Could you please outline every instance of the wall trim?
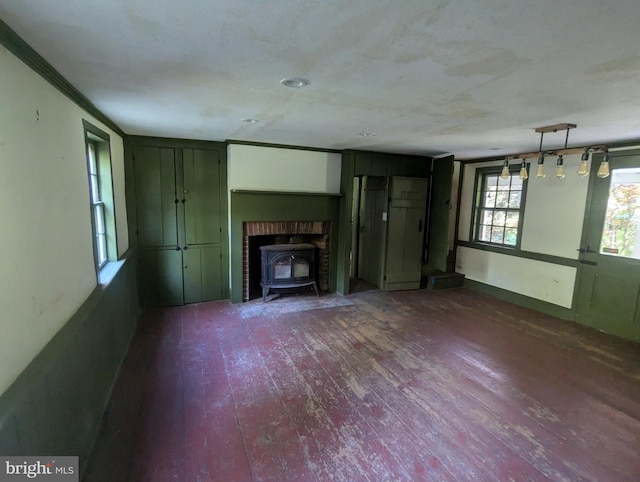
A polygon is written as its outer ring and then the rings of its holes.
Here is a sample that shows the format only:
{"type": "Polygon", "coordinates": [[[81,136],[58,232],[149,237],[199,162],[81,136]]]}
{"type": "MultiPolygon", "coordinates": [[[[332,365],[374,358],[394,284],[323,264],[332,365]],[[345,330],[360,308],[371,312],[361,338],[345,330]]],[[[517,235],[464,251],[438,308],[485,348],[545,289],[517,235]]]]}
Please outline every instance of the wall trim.
{"type": "Polygon", "coordinates": [[[284,144],[266,143],[241,140],[228,139],[226,142],[227,145],[244,145],[262,147],[275,148],[297,150],[315,151],[320,152],[343,154],[342,150],[329,149],[316,147],[304,146],[300,146],[284,144]]]}
{"type": "Polygon", "coordinates": [[[220,150],[226,156],[226,147],[224,142],[208,140],[200,140],[179,138],[127,135],[124,143],[132,146],[149,147],[172,148],[186,148],[210,150],[220,150]]]}
{"type": "Polygon", "coordinates": [[[551,255],[516,249],[503,248],[495,246],[487,245],[460,240],[457,240],[456,246],[463,247],[502,254],[508,256],[512,256],[560,265],[577,268],[581,265],[578,260],[574,259],[551,255]]]}
{"type": "Polygon", "coordinates": [[[5,23],[0,18],[0,43],[12,53],[20,60],[80,107],[121,136],[124,138],[125,134],[120,127],[103,113],[85,96],[78,90],[67,80],[50,64],[5,23]]]}
{"type": "Polygon", "coordinates": [[[574,321],[574,310],[550,303],[534,298],[514,292],[469,279],[465,277],[463,286],[470,289],[481,292],[499,299],[519,305],[530,309],[568,321],[574,321]]]}
{"type": "Polygon", "coordinates": [[[229,192],[239,194],[248,194],[271,195],[282,195],[305,196],[321,196],[340,197],[344,194],[340,193],[321,192],[299,191],[288,191],[266,190],[235,189],[231,189],[229,192]]]}

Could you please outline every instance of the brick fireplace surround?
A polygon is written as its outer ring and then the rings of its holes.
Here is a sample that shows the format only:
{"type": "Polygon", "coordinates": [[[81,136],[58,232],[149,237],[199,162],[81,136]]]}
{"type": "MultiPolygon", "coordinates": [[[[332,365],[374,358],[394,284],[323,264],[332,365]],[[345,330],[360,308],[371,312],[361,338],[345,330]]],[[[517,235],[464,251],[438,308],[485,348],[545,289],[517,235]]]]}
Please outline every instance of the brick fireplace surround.
{"type": "Polygon", "coordinates": [[[321,291],[327,291],[329,284],[329,274],[330,246],[329,241],[330,221],[279,221],[275,222],[243,222],[243,301],[249,301],[250,269],[260,269],[260,266],[254,267],[249,264],[249,236],[268,235],[314,235],[316,238],[305,241],[314,244],[318,249],[318,256],[317,263],[319,275],[318,286],[321,291]]]}

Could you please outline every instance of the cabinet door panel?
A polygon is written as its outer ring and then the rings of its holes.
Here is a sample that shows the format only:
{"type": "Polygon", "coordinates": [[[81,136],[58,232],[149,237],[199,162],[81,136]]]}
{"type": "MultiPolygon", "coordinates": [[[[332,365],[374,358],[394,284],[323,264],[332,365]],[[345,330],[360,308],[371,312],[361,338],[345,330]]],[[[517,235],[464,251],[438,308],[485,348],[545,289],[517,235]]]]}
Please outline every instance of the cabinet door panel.
{"type": "Polygon", "coordinates": [[[144,306],[169,306],[180,305],[184,304],[182,272],[182,251],[167,249],[140,249],[139,254],[139,270],[138,274],[140,299],[144,306]]]}
{"type": "Polygon", "coordinates": [[[222,299],[221,246],[199,246],[197,247],[189,247],[183,254],[184,292],[185,303],[190,303],[222,299]]]}
{"type": "Polygon", "coordinates": [[[177,246],[177,217],[175,171],[175,150],[167,148],[143,147],[134,147],[134,163],[136,198],[138,245],[147,247],[156,246],[177,246]]]}
{"type": "Polygon", "coordinates": [[[219,155],[217,151],[190,149],[183,149],[184,173],[185,225],[187,245],[214,243],[221,243],[221,237],[220,174],[219,155]]]}

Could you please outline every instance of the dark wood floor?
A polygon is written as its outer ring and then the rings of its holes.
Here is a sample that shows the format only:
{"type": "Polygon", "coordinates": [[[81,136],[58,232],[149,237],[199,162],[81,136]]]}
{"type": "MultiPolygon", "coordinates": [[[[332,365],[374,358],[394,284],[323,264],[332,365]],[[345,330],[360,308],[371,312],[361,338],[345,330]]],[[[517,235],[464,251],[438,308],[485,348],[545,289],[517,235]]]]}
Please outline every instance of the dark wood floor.
{"type": "Polygon", "coordinates": [[[219,302],[148,311],[143,316],[105,416],[104,424],[84,481],[288,481],[503,480],[604,481],[640,479],[640,346],[464,289],[440,291],[368,292],[347,296],[283,297],[264,305],[261,301],[235,305],[219,302]]]}

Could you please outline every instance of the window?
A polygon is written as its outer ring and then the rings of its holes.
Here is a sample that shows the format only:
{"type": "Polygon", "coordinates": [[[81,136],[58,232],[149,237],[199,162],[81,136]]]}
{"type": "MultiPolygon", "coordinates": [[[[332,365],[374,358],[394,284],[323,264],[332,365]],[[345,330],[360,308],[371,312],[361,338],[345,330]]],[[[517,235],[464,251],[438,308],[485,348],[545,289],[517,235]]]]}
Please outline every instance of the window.
{"type": "Polygon", "coordinates": [[[499,168],[488,168],[476,170],[476,182],[477,186],[475,208],[475,223],[474,234],[472,238],[475,242],[486,243],[493,245],[512,248],[519,247],[525,194],[526,190],[526,181],[519,179],[519,172],[515,170],[510,172],[510,176],[506,179],[502,179],[499,168]]]}
{"type": "Polygon", "coordinates": [[[95,262],[97,273],[111,260],[115,261],[117,257],[117,247],[115,231],[115,220],[111,169],[110,142],[109,135],[87,122],[83,121],[84,126],[89,186],[91,216],[93,232],[93,243],[95,262]]]}

